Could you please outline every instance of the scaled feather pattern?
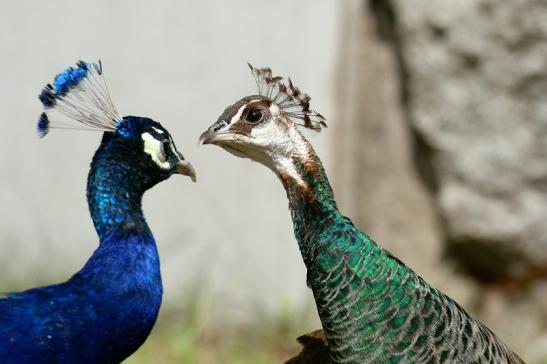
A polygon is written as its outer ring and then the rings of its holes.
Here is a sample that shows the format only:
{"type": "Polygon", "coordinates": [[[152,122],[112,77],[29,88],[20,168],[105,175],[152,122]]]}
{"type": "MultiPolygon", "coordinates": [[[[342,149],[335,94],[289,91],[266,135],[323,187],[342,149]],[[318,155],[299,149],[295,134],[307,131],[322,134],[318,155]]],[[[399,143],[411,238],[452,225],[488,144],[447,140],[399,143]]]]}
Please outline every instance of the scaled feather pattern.
{"type": "Polygon", "coordinates": [[[403,263],[371,239],[339,211],[333,191],[321,162],[309,142],[295,125],[294,118],[303,115],[304,126],[314,129],[322,126],[322,116],[315,124],[310,115],[321,115],[309,109],[309,96],[303,94],[289,81],[273,75],[269,68],[256,69],[250,65],[261,95],[246,96],[227,108],[215,123],[200,136],[200,143],[216,144],[235,156],[249,158],[270,168],[283,183],[288,197],[294,231],[307,271],[307,283],[313,292],[324,333],[304,336],[298,340],[305,346],[303,352],[288,363],[374,364],[379,363],[474,363],[515,364],[523,362],[495,334],[442,292],[434,288],[403,263]],[[258,122],[251,122],[248,116],[257,111],[258,122]],[[287,110],[288,106],[297,109],[296,115],[287,110]]]}
{"type": "Polygon", "coordinates": [[[295,235],[308,270],[307,281],[313,292],[329,348],[328,356],[331,363],[474,363],[511,364],[524,363],[498,337],[483,324],[469,315],[461,306],[438,290],[432,287],[412,270],[354,226],[350,220],[339,212],[333,193],[321,163],[310,147],[309,155],[301,159],[295,158],[295,167],[306,187],[296,183],[293,179],[282,176],[289,200],[295,235]]]}

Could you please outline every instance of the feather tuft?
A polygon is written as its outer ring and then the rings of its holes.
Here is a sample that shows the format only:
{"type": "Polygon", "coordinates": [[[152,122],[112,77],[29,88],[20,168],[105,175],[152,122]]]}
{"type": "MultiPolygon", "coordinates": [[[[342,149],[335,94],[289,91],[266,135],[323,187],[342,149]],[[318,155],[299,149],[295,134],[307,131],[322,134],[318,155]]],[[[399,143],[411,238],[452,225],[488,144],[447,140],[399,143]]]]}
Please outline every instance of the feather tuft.
{"type": "Polygon", "coordinates": [[[38,131],[40,137],[45,136],[50,128],[60,128],[94,130],[112,132],[116,131],[117,123],[122,119],[111,100],[103,75],[101,63],[78,61],[75,67],[71,66],[55,76],[52,84],[47,84],[40,93],[39,98],[45,110],[39,118],[38,131]],[[61,124],[50,122],[46,113],[53,110],[57,111],[82,125],[61,124]]]}
{"type": "Polygon", "coordinates": [[[51,84],[47,84],[43,89],[39,96],[39,99],[44,107],[45,108],[53,108],[56,102],[55,97],[55,93],[51,84]]]}
{"type": "Polygon", "coordinates": [[[45,112],[43,112],[40,116],[37,126],[37,131],[40,138],[44,137],[49,131],[49,120],[45,112]]]}
{"type": "Polygon", "coordinates": [[[87,69],[79,67],[75,68],[69,66],[65,71],[55,76],[53,84],[54,89],[57,94],[63,95],[67,93],[70,89],[78,85],[78,84],[87,74],[87,69]]]}
{"type": "Polygon", "coordinates": [[[325,119],[321,114],[310,108],[310,96],[302,92],[299,88],[295,86],[289,77],[285,83],[283,78],[279,76],[273,76],[271,68],[255,68],[249,63],[247,63],[255,79],[259,94],[270,99],[288,116],[297,124],[316,131],[320,131],[322,127],[327,127],[325,119]],[[300,122],[295,121],[300,120],[300,122]]]}

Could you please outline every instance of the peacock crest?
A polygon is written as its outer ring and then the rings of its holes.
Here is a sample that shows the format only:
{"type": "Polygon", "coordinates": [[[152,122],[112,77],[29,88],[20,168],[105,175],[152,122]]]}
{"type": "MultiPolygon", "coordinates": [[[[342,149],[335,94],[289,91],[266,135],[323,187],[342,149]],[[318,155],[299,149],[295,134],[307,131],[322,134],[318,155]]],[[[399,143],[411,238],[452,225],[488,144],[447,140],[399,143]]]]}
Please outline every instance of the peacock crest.
{"type": "Polygon", "coordinates": [[[271,68],[256,68],[247,63],[253,75],[260,95],[268,98],[281,108],[284,114],[288,116],[297,124],[316,131],[320,131],[322,127],[327,127],[324,116],[309,107],[311,98],[310,96],[300,91],[300,89],[293,84],[290,78],[285,81],[282,77],[273,75],[271,68]],[[300,122],[295,121],[300,119],[300,122]]]}
{"type": "Polygon", "coordinates": [[[47,84],[40,93],[39,98],[44,108],[44,112],[40,116],[37,127],[40,138],[46,135],[50,128],[109,131],[116,131],[118,124],[122,119],[111,99],[103,73],[101,62],[94,62],[78,61],[75,67],[71,66],[56,76],[51,84],[47,84]],[[56,111],[81,124],[79,125],[63,122],[52,122],[47,114],[56,111]]]}

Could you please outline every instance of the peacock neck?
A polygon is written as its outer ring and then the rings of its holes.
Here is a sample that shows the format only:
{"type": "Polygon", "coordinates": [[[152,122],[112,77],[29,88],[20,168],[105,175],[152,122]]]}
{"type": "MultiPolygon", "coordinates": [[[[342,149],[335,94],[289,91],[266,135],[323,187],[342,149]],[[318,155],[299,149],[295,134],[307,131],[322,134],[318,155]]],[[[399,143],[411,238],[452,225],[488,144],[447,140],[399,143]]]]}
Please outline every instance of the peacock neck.
{"type": "Polygon", "coordinates": [[[115,143],[106,142],[103,137],[103,142],[93,158],[87,184],[87,197],[89,208],[94,225],[101,242],[109,235],[115,234],[117,230],[123,230],[123,235],[134,234],[145,236],[153,236],[142,213],[141,203],[144,192],[150,187],[151,183],[145,175],[136,170],[130,151],[121,150],[115,143]]]}
{"type": "Polygon", "coordinates": [[[284,164],[289,168],[280,168],[277,172],[285,188],[289,202],[289,207],[293,222],[294,232],[306,265],[310,267],[315,249],[314,245],[319,235],[330,222],[334,221],[339,214],[333,192],[321,162],[310,145],[306,141],[304,152],[294,156],[289,162],[284,164]]]}

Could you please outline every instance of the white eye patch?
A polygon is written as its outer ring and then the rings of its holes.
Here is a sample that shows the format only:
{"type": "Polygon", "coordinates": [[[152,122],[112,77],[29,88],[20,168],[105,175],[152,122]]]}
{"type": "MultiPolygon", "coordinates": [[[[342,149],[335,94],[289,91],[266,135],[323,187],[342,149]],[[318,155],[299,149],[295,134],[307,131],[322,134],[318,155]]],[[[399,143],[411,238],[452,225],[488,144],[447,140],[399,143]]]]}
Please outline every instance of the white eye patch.
{"type": "Polygon", "coordinates": [[[237,113],[233,116],[228,124],[229,125],[233,123],[238,121],[241,117],[244,110],[247,106],[247,104],[243,104],[238,110],[237,113]]]}
{"type": "Polygon", "coordinates": [[[145,132],[141,136],[144,142],[144,152],[150,155],[152,159],[160,168],[165,169],[170,169],[171,167],[169,163],[165,160],[165,156],[162,150],[162,142],[156,139],[149,133],[145,132]]]}

